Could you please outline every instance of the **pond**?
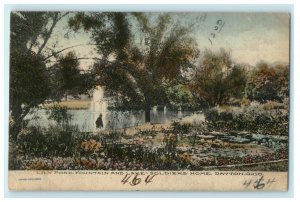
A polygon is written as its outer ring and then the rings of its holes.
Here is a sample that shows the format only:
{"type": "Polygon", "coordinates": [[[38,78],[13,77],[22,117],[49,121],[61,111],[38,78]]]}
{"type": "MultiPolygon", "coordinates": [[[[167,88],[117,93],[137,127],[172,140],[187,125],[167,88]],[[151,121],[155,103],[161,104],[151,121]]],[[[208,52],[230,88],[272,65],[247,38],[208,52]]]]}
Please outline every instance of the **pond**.
{"type": "MultiPolygon", "coordinates": [[[[89,109],[79,109],[77,110],[68,110],[68,112],[71,116],[70,125],[77,126],[79,131],[88,132],[92,132],[98,130],[95,123],[100,114],[102,114],[103,128],[99,130],[105,130],[125,128],[141,125],[145,123],[145,111],[127,111],[123,112],[119,111],[111,111],[107,110],[103,111],[96,111],[89,109]]],[[[193,114],[193,112],[185,111],[170,111],[166,109],[162,111],[157,110],[154,108],[150,111],[151,123],[169,123],[173,121],[193,114]]],[[[26,118],[30,120],[30,125],[38,125],[47,128],[50,124],[54,125],[57,123],[53,120],[49,119],[49,115],[45,109],[41,109],[26,117],[26,118]]]]}

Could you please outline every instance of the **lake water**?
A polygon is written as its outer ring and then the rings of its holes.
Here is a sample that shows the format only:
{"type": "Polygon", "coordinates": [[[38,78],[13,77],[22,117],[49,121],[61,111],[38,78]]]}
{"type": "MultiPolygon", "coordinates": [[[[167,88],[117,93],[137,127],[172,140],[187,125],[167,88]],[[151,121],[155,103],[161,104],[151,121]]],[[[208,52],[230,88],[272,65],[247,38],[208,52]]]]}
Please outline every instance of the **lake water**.
{"type": "MultiPolygon", "coordinates": [[[[90,109],[83,109],[79,110],[67,110],[71,116],[70,125],[77,125],[80,131],[97,131],[95,123],[99,115],[102,114],[103,128],[100,130],[118,129],[131,127],[143,124],[145,123],[145,111],[134,111],[136,112],[129,111],[125,112],[115,111],[94,111],[90,109]]],[[[154,108],[150,111],[151,123],[169,123],[175,120],[188,116],[192,114],[192,112],[180,111],[170,111],[165,109],[164,111],[159,111],[154,108]]],[[[31,119],[30,124],[35,125],[39,125],[46,128],[51,124],[55,125],[57,123],[53,120],[49,119],[49,115],[48,115],[46,110],[41,109],[37,111],[33,114],[26,118],[31,119]]]]}

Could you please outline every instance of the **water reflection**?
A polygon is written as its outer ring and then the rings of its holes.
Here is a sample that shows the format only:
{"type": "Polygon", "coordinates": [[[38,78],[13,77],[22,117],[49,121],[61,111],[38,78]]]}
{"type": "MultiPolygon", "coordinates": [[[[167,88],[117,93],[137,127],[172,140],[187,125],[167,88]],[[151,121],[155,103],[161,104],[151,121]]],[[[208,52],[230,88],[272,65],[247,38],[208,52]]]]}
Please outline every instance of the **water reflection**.
{"type": "MultiPolygon", "coordinates": [[[[68,110],[68,111],[71,116],[70,124],[78,126],[78,131],[94,132],[98,130],[95,123],[100,113],[102,114],[103,124],[103,128],[99,130],[105,130],[125,128],[131,127],[143,124],[145,123],[145,111],[127,111],[123,112],[117,111],[105,111],[98,107],[98,110],[93,111],[90,109],[68,110]]],[[[188,112],[182,111],[181,112],[165,110],[163,111],[153,109],[150,111],[151,123],[169,123],[177,119],[181,119],[183,117],[188,116],[192,114],[192,112],[188,112]]],[[[34,115],[38,119],[33,119],[33,115],[27,117],[27,119],[31,119],[29,124],[35,125],[39,125],[46,128],[50,125],[56,124],[55,121],[49,119],[45,109],[37,110],[34,115]]]]}
{"type": "MultiPolygon", "coordinates": [[[[94,132],[102,130],[107,130],[125,128],[131,127],[143,124],[145,123],[145,112],[141,110],[142,111],[127,111],[123,112],[119,111],[112,111],[108,110],[109,98],[104,97],[105,88],[98,86],[93,92],[93,94],[89,109],[84,109],[68,110],[68,112],[71,116],[70,124],[78,126],[78,131],[94,132]],[[96,121],[100,114],[102,115],[103,128],[96,128],[96,121]]],[[[173,121],[177,119],[181,119],[192,114],[192,112],[183,112],[180,108],[178,112],[176,111],[169,111],[166,106],[162,110],[158,110],[157,106],[154,106],[150,112],[150,117],[151,123],[168,123],[173,121]]],[[[30,120],[30,124],[39,125],[46,128],[50,125],[56,124],[53,120],[49,120],[47,115],[46,110],[40,109],[33,115],[26,116],[30,120]],[[34,116],[39,118],[32,120],[34,116]]]]}

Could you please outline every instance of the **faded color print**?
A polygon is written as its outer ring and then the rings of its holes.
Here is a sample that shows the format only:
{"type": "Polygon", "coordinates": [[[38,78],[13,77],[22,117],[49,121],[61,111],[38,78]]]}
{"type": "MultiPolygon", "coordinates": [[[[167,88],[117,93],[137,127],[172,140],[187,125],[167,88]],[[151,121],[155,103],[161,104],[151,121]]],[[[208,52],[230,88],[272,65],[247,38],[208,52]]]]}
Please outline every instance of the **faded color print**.
{"type": "MultiPolygon", "coordinates": [[[[177,13],[103,12],[20,12],[16,11],[11,13],[10,47],[9,126],[9,169],[12,174],[18,171],[33,173],[44,171],[73,171],[124,172],[119,177],[115,176],[118,186],[134,186],[143,183],[148,186],[158,178],[160,172],[211,172],[217,180],[219,172],[258,172],[285,173],[282,178],[287,181],[289,137],[289,69],[290,17],[288,13],[177,13]],[[147,174],[141,178],[128,171],[142,171],[147,174]]],[[[253,187],[258,191],[279,181],[271,175],[259,175],[254,179],[243,178],[241,188],[253,187]]],[[[152,190],[167,190],[161,184],[152,190]]],[[[19,183],[21,178],[11,177],[19,183]]],[[[77,187],[66,187],[73,190],[77,187]]]]}

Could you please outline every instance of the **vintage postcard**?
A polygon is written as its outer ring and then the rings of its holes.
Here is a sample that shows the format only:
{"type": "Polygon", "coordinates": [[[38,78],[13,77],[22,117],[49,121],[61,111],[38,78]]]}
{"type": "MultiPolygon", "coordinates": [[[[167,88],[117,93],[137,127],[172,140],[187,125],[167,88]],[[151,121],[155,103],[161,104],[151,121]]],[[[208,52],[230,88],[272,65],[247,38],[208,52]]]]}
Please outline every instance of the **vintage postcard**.
{"type": "Polygon", "coordinates": [[[35,12],[13,11],[10,15],[9,149],[9,161],[8,184],[10,190],[96,190],[191,191],[288,191],[289,114],[290,14],[275,12],[222,13],[214,12],[61,12],[35,12]]]}

